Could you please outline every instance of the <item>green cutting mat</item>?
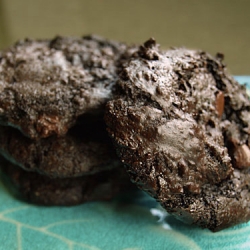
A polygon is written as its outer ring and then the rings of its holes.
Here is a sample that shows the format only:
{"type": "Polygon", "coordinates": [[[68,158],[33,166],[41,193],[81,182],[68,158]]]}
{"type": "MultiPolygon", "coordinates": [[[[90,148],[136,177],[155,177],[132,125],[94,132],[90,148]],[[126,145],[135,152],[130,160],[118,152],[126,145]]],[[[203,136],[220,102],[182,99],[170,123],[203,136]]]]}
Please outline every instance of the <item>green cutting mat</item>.
{"type": "MultiPolygon", "coordinates": [[[[223,250],[242,249],[250,249],[250,223],[242,224],[232,228],[215,233],[192,226],[185,225],[165,213],[155,201],[141,191],[132,194],[128,194],[118,197],[111,202],[92,202],[73,207],[41,207],[27,204],[17,200],[11,196],[0,182],[0,250],[97,250],[101,249],[106,250],[137,250],[141,249],[146,250],[178,250],[219,249],[223,250]]],[[[248,83],[248,94],[250,90],[250,77],[245,77],[241,76],[236,79],[242,83],[248,83]]]]}

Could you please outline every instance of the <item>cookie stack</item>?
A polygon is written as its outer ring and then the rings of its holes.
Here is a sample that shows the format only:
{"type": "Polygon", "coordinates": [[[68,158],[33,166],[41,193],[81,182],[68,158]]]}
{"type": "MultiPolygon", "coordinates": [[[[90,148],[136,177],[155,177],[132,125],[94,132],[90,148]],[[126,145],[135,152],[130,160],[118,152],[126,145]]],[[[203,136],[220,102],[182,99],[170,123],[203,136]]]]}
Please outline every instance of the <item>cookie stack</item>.
{"type": "Polygon", "coordinates": [[[1,165],[4,171],[18,189],[19,193],[31,202],[49,205],[74,205],[88,200],[103,199],[108,199],[128,185],[129,181],[115,153],[110,139],[106,133],[103,118],[105,103],[112,97],[114,84],[117,78],[121,63],[134,50],[123,44],[105,40],[96,36],[86,36],[82,38],[57,37],[52,40],[29,40],[21,41],[0,55],[0,144],[1,154],[9,161],[1,165]]]}
{"type": "Polygon", "coordinates": [[[22,194],[30,201],[45,204],[75,204],[88,200],[109,198],[120,189],[128,186],[129,182],[121,164],[121,162],[133,183],[156,199],[167,211],[186,223],[195,224],[215,231],[250,220],[250,101],[245,87],[238,84],[228,73],[222,61],[223,55],[218,53],[215,58],[204,52],[181,48],[161,51],[153,38],[137,48],[95,37],[88,36],[80,39],[58,37],[51,41],[23,41],[1,54],[0,71],[0,147],[2,155],[9,161],[1,166],[22,194]]]}

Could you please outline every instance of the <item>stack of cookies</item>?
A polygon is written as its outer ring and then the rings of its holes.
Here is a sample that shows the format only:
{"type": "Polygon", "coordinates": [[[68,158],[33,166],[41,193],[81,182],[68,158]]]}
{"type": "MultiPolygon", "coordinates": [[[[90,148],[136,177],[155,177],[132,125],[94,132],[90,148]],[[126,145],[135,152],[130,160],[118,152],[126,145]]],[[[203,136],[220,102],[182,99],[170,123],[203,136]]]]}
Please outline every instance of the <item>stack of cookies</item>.
{"type": "Polygon", "coordinates": [[[218,53],[215,58],[204,52],[181,48],[166,51],[160,50],[154,39],[149,40],[139,47],[133,47],[92,36],[80,38],[66,38],[58,37],[53,40],[32,41],[28,40],[20,42],[0,55],[0,145],[1,153],[8,161],[0,166],[24,197],[33,202],[50,205],[68,205],[96,199],[107,199],[122,189],[129,187],[128,177],[140,188],[156,199],[167,211],[186,223],[195,224],[215,231],[250,220],[250,102],[245,86],[241,86],[229,75],[223,61],[223,55],[218,53]]]}
{"type": "Polygon", "coordinates": [[[19,42],[9,49],[0,54],[0,147],[1,153],[8,161],[1,165],[3,170],[22,196],[32,202],[49,205],[74,205],[88,200],[109,199],[122,188],[126,188],[130,182],[115,153],[110,139],[106,133],[103,119],[105,103],[113,97],[113,88],[116,81],[122,61],[126,59],[133,50],[124,44],[105,40],[96,36],[86,36],[82,38],[57,37],[52,40],[27,40],[19,42]]]}

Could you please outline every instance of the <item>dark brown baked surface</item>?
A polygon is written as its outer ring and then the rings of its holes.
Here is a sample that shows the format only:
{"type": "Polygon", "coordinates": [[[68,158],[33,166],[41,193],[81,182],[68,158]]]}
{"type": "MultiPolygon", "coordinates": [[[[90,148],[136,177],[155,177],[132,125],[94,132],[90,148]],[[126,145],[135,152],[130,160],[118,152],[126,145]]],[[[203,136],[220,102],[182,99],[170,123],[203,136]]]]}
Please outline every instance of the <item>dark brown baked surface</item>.
{"type": "Polygon", "coordinates": [[[68,178],[50,179],[49,177],[34,173],[25,171],[19,167],[7,161],[1,157],[0,160],[0,169],[2,172],[2,176],[6,185],[16,197],[32,203],[49,206],[56,205],[75,205],[89,201],[104,200],[109,200],[120,192],[135,188],[130,181],[127,174],[123,168],[118,168],[91,175],[81,176],[83,177],[68,178]]]}
{"type": "Polygon", "coordinates": [[[161,51],[153,39],[149,39],[124,67],[117,85],[116,98],[108,102],[105,118],[109,134],[113,138],[118,154],[125,166],[132,180],[141,188],[157,199],[166,210],[185,222],[199,225],[215,231],[249,220],[250,216],[249,168],[250,164],[250,102],[244,86],[240,86],[227,72],[225,66],[222,62],[223,57],[220,53],[215,58],[202,51],[187,50],[183,48],[166,51],[161,51]]]}
{"type": "Polygon", "coordinates": [[[102,113],[106,101],[110,99],[112,95],[112,89],[117,77],[121,61],[130,54],[130,49],[124,44],[107,40],[96,36],[86,36],[82,38],[58,37],[52,40],[31,40],[27,39],[16,43],[15,45],[0,53],[0,123],[18,128],[27,136],[31,138],[44,138],[53,135],[57,135],[61,136],[67,133],[68,129],[73,126],[79,116],[86,113],[102,113]]]}
{"type": "Polygon", "coordinates": [[[111,139],[108,136],[104,122],[98,115],[83,115],[78,120],[78,124],[71,128],[66,135],[59,137],[55,136],[33,140],[25,136],[18,130],[11,127],[0,126],[0,153],[6,157],[9,160],[28,171],[34,171],[52,178],[58,178],[73,177],[92,174],[102,171],[115,168],[122,165],[116,155],[111,139]]]}

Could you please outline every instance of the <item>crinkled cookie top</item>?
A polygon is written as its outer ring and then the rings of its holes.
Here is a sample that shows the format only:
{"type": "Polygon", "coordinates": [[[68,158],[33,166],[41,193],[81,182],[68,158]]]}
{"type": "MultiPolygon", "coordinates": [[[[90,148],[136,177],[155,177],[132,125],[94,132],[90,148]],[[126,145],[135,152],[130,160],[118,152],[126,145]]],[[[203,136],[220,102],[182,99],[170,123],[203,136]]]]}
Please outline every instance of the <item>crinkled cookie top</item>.
{"type": "Polygon", "coordinates": [[[127,46],[121,43],[106,40],[96,36],[86,36],[82,38],[58,37],[52,40],[26,40],[17,42],[14,46],[0,53],[0,120],[2,124],[19,128],[24,134],[32,138],[43,138],[54,134],[59,135],[64,135],[75,122],[77,117],[85,113],[96,112],[102,112],[103,106],[112,95],[112,89],[117,77],[118,70],[121,60],[129,54],[127,46]]]}
{"type": "Polygon", "coordinates": [[[244,178],[237,178],[241,185],[231,184],[235,175],[240,176],[250,165],[250,102],[244,86],[240,86],[227,72],[225,67],[221,61],[223,56],[219,53],[216,59],[202,51],[189,50],[184,48],[161,51],[155,41],[151,39],[145,43],[129,62],[123,68],[117,87],[116,98],[108,102],[105,118],[109,133],[116,145],[118,154],[125,165],[133,181],[159,201],[167,210],[186,222],[193,223],[216,230],[250,219],[250,193],[246,184],[250,177],[248,172],[244,178]],[[242,215],[234,212],[236,203],[239,207],[242,215]],[[237,168],[242,170],[239,175],[237,168]],[[221,210],[224,205],[227,209],[221,210]],[[224,188],[225,192],[219,191],[224,188]]]}

